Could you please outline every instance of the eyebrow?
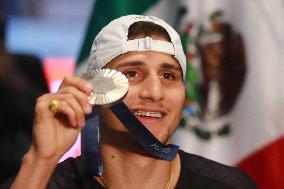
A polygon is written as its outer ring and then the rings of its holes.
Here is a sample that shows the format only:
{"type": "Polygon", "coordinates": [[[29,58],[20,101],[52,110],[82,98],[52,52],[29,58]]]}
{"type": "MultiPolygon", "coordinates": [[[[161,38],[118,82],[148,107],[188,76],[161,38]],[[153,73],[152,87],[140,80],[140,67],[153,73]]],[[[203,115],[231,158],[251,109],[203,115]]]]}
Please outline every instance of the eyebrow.
{"type": "Polygon", "coordinates": [[[125,62],[118,65],[117,66],[116,68],[122,67],[133,66],[140,66],[145,65],[145,63],[141,61],[131,61],[129,62],[125,62]]]}
{"type": "MultiPolygon", "coordinates": [[[[133,61],[129,62],[122,63],[118,65],[117,66],[116,68],[122,67],[133,66],[141,66],[145,65],[145,63],[141,61],[139,61],[131,62],[133,61]]],[[[170,63],[163,63],[161,67],[164,69],[174,69],[180,71],[181,71],[181,67],[179,65],[170,63]]]]}
{"type": "Polygon", "coordinates": [[[162,68],[167,69],[174,69],[180,71],[181,71],[181,67],[179,65],[175,64],[167,63],[163,63],[162,66],[162,68]]]}

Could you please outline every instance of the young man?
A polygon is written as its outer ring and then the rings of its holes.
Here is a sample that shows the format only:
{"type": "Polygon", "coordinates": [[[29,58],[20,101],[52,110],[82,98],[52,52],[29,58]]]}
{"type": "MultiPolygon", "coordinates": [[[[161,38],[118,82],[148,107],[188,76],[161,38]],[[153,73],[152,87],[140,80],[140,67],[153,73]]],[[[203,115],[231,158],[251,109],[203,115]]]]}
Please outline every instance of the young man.
{"type": "MultiPolygon", "coordinates": [[[[103,167],[102,176],[88,175],[84,174],[81,158],[71,158],[58,165],[57,163],[63,154],[73,145],[86,122],[85,115],[90,114],[92,110],[88,98],[94,90],[87,81],[77,77],[66,77],[57,93],[44,95],[38,99],[35,109],[36,113],[34,123],[34,139],[30,149],[24,157],[22,166],[12,185],[13,189],[20,188],[97,188],[162,189],[185,188],[193,189],[200,188],[234,189],[239,188],[256,188],[248,176],[239,170],[181,151],[169,158],[168,152],[172,152],[172,148],[155,145],[148,148],[141,145],[141,141],[147,142],[144,135],[133,135],[122,123],[109,107],[100,107],[99,117],[100,129],[100,155],[103,167]],[[165,157],[156,156],[151,150],[156,150],[165,157]]],[[[101,68],[107,68],[119,71],[127,77],[129,84],[129,90],[123,101],[131,112],[143,125],[149,133],[163,145],[171,144],[171,138],[177,128],[181,117],[185,95],[184,81],[186,64],[185,57],[178,34],[167,24],[158,18],[135,15],[131,15],[115,19],[99,33],[94,42],[89,61],[89,70],[101,68]]]]}

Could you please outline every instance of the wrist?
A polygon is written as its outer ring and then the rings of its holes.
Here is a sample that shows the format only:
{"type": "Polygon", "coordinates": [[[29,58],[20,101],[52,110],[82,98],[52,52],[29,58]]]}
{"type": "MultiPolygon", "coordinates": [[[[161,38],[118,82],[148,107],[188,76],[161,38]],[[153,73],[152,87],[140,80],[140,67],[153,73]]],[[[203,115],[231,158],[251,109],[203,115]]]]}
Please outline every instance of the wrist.
{"type": "Polygon", "coordinates": [[[57,164],[60,159],[62,155],[57,154],[53,153],[52,154],[54,155],[46,155],[43,151],[42,149],[40,153],[32,144],[30,148],[28,151],[24,156],[23,161],[32,162],[40,165],[43,164],[43,165],[48,164],[57,164]]]}
{"type": "Polygon", "coordinates": [[[25,165],[30,166],[30,165],[35,169],[48,168],[48,169],[52,167],[56,167],[57,164],[59,160],[59,158],[55,157],[51,157],[49,158],[38,156],[38,154],[33,152],[34,151],[29,151],[28,153],[24,155],[22,164],[25,165]]]}
{"type": "Polygon", "coordinates": [[[11,188],[14,189],[22,188],[37,189],[42,189],[46,188],[46,186],[58,162],[57,158],[43,158],[38,156],[34,151],[30,149],[28,153],[23,157],[23,161],[19,172],[11,188]]]}

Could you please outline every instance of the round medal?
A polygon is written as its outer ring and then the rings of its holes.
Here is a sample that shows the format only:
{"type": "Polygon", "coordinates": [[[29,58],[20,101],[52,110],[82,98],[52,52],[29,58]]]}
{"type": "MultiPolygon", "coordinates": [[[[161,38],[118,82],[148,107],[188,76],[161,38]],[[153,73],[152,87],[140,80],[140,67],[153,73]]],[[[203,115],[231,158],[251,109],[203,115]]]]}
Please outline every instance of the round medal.
{"type": "Polygon", "coordinates": [[[89,100],[90,104],[95,105],[102,105],[111,104],[119,100],[125,96],[127,92],[129,87],[128,80],[124,74],[115,70],[105,69],[95,69],[87,72],[82,75],[81,78],[85,79],[87,81],[93,86],[93,90],[89,96],[89,100]]]}

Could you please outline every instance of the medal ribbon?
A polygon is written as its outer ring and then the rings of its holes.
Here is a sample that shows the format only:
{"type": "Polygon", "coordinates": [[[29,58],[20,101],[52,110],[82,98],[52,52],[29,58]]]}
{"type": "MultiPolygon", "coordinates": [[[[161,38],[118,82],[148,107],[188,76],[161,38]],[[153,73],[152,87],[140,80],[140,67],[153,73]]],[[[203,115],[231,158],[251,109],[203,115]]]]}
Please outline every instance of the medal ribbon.
{"type": "MultiPolygon", "coordinates": [[[[163,144],[139,121],[122,101],[121,101],[110,107],[111,110],[121,122],[129,132],[137,141],[148,153],[155,157],[166,160],[170,160],[174,159],[179,149],[179,146],[172,144],[163,144]]],[[[81,148],[82,150],[81,155],[84,163],[85,169],[85,174],[92,176],[101,176],[103,171],[103,167],[99,151],[99,118],[98,111],[99,107],[96,105],[93,109],[92,113],[86,117],[86,126],[82,130],[81,143],[82,147],[81,148]]]]}
{"type": "Polygon", "coordinates": [[[122,101],[110,107],[111,110],[121,122],[124,126],[129,132],[138,142],[138,143],[142,145],[145,150],[153,156],[161,159],[170,160],[174,159],[178,151],[179,147],[179,146],[171,144],[163,144],[141,123],[122,101]]]}
{"type": "Polygon", "coordinates": [[[85,174],[93,176],[101,176],[102,174],[103,168],[99,150],[99,106],[94,106],[91,114],[87,115],[86,118],[86,124],[84,128],[82,129],[81,134],[81,157],[82,157],[85,174]]]}

